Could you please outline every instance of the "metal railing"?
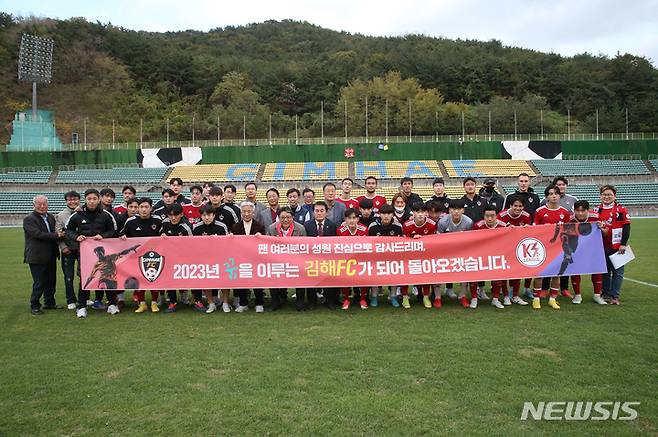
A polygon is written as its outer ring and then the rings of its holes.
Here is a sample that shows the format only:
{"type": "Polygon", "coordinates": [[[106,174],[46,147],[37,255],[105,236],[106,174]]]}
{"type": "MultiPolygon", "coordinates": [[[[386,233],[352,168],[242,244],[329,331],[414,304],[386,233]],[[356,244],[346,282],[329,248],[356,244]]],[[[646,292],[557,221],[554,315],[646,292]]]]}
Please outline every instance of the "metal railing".
{"type": "MultiPolygon", "coordinates": [[[[197,147],[237,147],[244,146],[305,145],[317,145],[324,144],[347,145],[401,143],[452,143],[493,141],[497,142],[506,141],[587,141],[657,139],[656,132],[633,132],[629,133],[579,133],[541,134],[537,133],[527,134],[467,134],[464,138],[460,135],[389,136],[323,137],[277,138],[202,140],[131,142],[72,144],[64,144],[59,148],[43,148],[42,144],[31,147],[12,148],[12,151],[74,151],[97,150],[127,150],[157,148],[197,147]]],[[[2,146],[2,150],[6,150],[6,146],[2,146]]]]}

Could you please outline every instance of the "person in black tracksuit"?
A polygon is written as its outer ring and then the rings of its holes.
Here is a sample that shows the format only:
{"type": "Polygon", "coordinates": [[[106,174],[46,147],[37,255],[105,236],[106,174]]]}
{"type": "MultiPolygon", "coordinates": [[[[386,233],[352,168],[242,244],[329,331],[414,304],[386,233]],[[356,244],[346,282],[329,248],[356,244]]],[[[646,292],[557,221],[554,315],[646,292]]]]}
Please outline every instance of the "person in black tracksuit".
{"type": "MultiPolygon", "coordinates": [[[[98,191],[94,189],[89,189],[84,192],[85,204],[79,211],[74,212],[68,219],[65,227],[67,238],[78,243],[88,238],[96,240],[115,237],[117,230],[117,224],[112,214],[102,208],[99,203],[100,196],[98,191]]],[[[86,309],[86,303],[90,296],[89,290],[82,290],[82,283],[80,283],[80,288],[77,306],[78,310],[86,309]]],[[[112,305],[116,305],[116,292],[110,289],[106,289],[108,302],[112,305]]]]}
{"type": "MultiPolygon", "coordinates": [[[[152,216],[152,199],[144,197],[139,200],[139,211],[137,215],[129,218],[126,222],[121,234],[121,239],[140,237],[151,237],[161,235],[162,221],[158,216],[152,216]]],[[[139,306],[135,312],[141,313],[147,310],[145,299],[145,290],[135,290],[138,300],[139,306]]],[[[151,294],[152,300],[151,305],[152,313],[160,311],[157,304],[159,296],[159,290],[151,290],[151,294]]]]}
{"type": "Polygon", "coordinates": [[[486,178],[483,183],[483,187],[479,190],[478,195],[486,202],[485,206],[490,205],[496,209],[496,214],[500,213],[504,206],[505,198],[501,195],[495,190],[496,180],[492,178],[486,178]]]}
{"type": "MultiPolygon", "coordinates": [[[[162,221],[162,225],[161,234],[163,238],[182,236],[193,236],[192,226],[184,215],[182,206],[176,202],[169,211],[168,217],[162,221]]],[[[171,313],[176,311],[177,301],[176,290],[167,290],[169,305],[165,313],[171,313]]],[[[179,290],[183,304],[187,304],[187,290],[179,290]]]]}

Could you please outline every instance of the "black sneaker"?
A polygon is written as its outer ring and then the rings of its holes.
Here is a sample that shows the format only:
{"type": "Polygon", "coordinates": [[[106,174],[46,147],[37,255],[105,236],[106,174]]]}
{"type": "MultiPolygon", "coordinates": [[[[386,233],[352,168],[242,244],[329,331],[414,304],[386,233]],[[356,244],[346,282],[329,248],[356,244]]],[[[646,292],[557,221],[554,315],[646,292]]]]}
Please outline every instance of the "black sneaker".
{"type": "Polygon", "coordinates": [[[39,315],[43,315],[44,313],[41,309],[37,308],[33,308],[35,309],[31,309],[31,314],[36,316],[39,315]]]}

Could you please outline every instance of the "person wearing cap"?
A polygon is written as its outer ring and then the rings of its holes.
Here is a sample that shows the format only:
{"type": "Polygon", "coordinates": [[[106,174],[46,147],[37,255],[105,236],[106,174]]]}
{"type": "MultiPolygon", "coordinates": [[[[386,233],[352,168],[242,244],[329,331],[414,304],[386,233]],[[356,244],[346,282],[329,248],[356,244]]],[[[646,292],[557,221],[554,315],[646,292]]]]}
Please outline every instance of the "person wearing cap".
{"type": "Polygon", "coordinates": [[[439,209],[439,216],[442,217],[449,213],[450,199],[445,192],[445,185],[443,177],[436,177],[433,182],[433,188],[434,194],[426,202],[428,209],[431,202],[437,202],[439,209]]]}
{"type": "Polygon", "coordinates": [[[479,191],[478,195],[486,202],[485,206],[489,205],[495,207],[497,215],[502,210],[506,199],[495,190],[496,182],[495,178],[487,177],[483,183],[483,187],[479,191]]]}

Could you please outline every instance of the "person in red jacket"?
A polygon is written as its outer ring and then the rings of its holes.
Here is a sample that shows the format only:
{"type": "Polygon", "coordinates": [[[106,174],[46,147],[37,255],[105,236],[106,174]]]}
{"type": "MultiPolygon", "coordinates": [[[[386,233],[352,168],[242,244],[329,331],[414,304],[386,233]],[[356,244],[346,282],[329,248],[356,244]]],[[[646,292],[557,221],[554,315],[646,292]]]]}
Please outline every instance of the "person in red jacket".
{"type": "Polygon", "coordinates": [[[615,187],[611,185],[605,185],[600,188],[601,200],[602,202],[594,211],[599,214],[599,218],[603,225],[603,236],[604,248],[608,270],[603,276],[603,298],[608,304],[620,305],[619,296],[623,280],[624,272],[624,266],[615,269],[610,260],[609,256],[617,252],[621,254],[625,253],[630,235],[630,226],[631,222],[629,213],[623,206],[617,203],[616,198],[617,191],[615,187]]]}
{"type": "MultiPolygon", "coordinates": [[[[350,208],[345,211],[344,216],[345,220],[337,230],[336,236],[351,237],[359,237],[368,235],[368,228],[360,222],[359,224],[360,212],[354,208],[350,208]]],[[[361,309],[367,309],[368,307],[367,301],[368,287],[359,287],[360,299],[359,303],[361,309]]],[[[345,310],[349,309],[350,305],[350,288],[342,288],[343,300],[342,309],[345,310]]]]}
{"type": "MultiPolygon", "coordinates": [[[[473,227],[474,230],[481,230],[501,228],[507,227],[507,224],[497,218],[497,208],[493,205],[486,205],[484,208],[484,219],[475,223],[473,227]]],[[[492,305],[499,309],[505,308],[499,299],[505,281],[499,280],[491,281],[492,291],[492,296],[491,305],[492,305]]],[[[478,298],[477,290],[478,286],[478,282],[471,282],[469,285],[471,295],[470,308],[477,308],[478,298]]]]}
{"type": "MultiPolygon", "coordinates": [[[[403,232],[406,237],[411,238],[420,238],[424,236],[432,235],[436,234],[437,226],[435,222],[427,217],[427,205],[421,201],[412,204],[412,218],[403,224],[403,232]]],[[[423,305],[427,308],[432,308],[432,303],[429,297],[430,291],[430,285],[426,284],[421,286],[421,290],[423,297],[423,305]]],[[[401,293],[403,297],[402,307],[406,309],[410,308],[408,293],[409,285],[401,286],[401,293]]]]}
{"type": "MultiPolygon", "coordinates": [[[[550,183],[545,190],[546,204],[536,210],[534,218],[534,225],[553,224],[564,223],[570,220],[571,213],[559,204],[560,196],[560,189],[556,186],[550,183]]],[[[550,279],[549,283],[550,287],[550,295],[548,305],[559,311],[560,307],[555,299],[559,293],[559,277],[557,276],[550,279]]],[[[534,296],[532,304],[533,309],[541,309],[540,298],[543,292],[548,290],[542,290],[543,286],[543,282],[542,278],[535,278],[534,283],[534,296]]]]}

